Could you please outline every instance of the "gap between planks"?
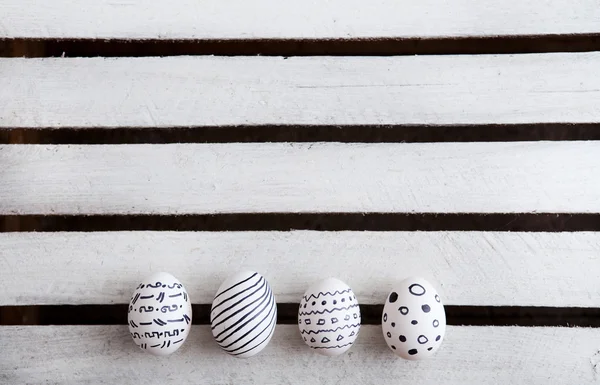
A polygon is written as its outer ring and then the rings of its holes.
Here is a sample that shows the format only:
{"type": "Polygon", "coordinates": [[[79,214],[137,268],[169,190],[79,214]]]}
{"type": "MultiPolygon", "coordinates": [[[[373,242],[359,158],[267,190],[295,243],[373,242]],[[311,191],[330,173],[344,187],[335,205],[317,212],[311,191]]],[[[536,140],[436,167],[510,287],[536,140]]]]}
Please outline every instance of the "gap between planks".
{"type": "Polygon", "coordinates": [[[0,144],[156,144],[179,143],[217,143],[302,142],[382,143],[470,142],[554,141],[600,140],[600,123],[533,123],[528,124],[448,125],[333,125],[310,125],[248,126],[182,127],[154,128],[149,127],[95,128],[64,127],[58,128],[16,128],[0,129],[0,144]]]}
{"type": "MultiPolygon", "coordinates": [[[[515,306],[464,306],[446,305],[445,310],[448,325],[469,326],[511,326],[534,327],[587,327],[600,328],[600,308],[519,307],[515,306]]],[[[117,304],[115,305],[51,305],[17,306],[0,306],[0,325],[127,325],[127,304],[117,304]]],[[[298,303],[277,303],[277,325],[296,325],[298,321],[298,303]]],[[[362,325],[380,325],[384,305],[369,305],[361,304],[360,308],[362,325]]],[[[211,304],[193,304],[193,325],[210,325],[211,304]]]]}
{"type": "Polygon", "coordinates": [[[562,52],[583,52],[600,51],[600,33],[585,34],[472,37],[438,37],[389,38],[381,37],[363,39],[359,38],[333,39],[238,39],[216,40],[149,40],[47,39],[43,40],[27,39],[0,39],[0,57],[26,57],[30,58],[51,57],[110,57],[179,56],[183,55],[252,56],[371,56],[416,55],[516,54],[562,52]]]}
{"type": "Polygon", "coordinates": [[[21,232],[87,232],[118,231],[203,231],[211,232],[232,231],[289,231],[300,230],[323,231],[375,231],[379,232],[398,231],[476,231],[519,232],[573,232],[600,231],[600,214],[596,213],[466,213],[382,213],[365,212],[361,213],[250,213],[162,215],[158,214],[115,214],[49,215],[0,215],[0,233],[21,232]]]}

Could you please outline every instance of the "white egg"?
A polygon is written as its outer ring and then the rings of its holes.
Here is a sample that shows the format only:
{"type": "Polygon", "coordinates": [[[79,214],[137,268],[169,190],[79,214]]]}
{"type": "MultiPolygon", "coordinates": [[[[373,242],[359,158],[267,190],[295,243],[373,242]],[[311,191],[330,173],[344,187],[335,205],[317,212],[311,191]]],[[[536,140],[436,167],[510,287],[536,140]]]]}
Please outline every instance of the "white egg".
{"type": "Polygon", "coordinates": [[[189,333],[192,320],[192,310],[190,298],[181,282],[168,273],[161,272],[144,279],[135,290],[129,304],[128,313],[129,330],[134,341],[139,347],[150,353],[162,356],[170,354],[178,350],[185,341],[189,333]]]}
{"type": "Polygon", "coordinates": [[[321,354],[329,356],[339,355],[347,351],[352,346],[358,335],[361,323],[361,319],[359,305],[353,292],[347,284],[335,278],[329,278],[309,286],[301,301],[298,316],[298,322],[301,335],[306,344],[321,354]]]}
{"type": "Polygon", "coordinates": [[[384,306],[382,318],[382,328],[385,340],[394,353],[405,359],[412,360],[419,360],[427,358],[433,355],[441,345],[445,334],[446,322],[444,307],[440,297],[431,284],[421,277],[412,277],[404,280],[395,286],[388,296],[384,306]]]}
{"type": "Polygon", "coordinates": [[[263,276],[256,272],[246,271],[234,275],[225,280],[219,288],[212,303],[211,314],[211,327],[213,336],[221,348],[230,355],[241,358],[251,357],[264,349],[271,339],[275,328],[277,317],[276,301],[269,284],[263,276]]]}

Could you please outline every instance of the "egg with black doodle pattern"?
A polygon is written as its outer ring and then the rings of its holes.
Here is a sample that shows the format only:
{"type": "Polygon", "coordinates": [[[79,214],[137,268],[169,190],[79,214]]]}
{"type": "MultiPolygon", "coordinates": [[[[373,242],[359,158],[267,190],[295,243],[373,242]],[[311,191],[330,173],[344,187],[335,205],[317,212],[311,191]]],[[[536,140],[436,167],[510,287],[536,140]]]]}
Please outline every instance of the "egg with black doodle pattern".
{"type": "Polygon", "coordinates": [[[141,281],[132,295],[128,308],[128,321],[130,333],[135,343],[146,352],[162,356],[173,353],[183,345],[189,333],[192,321],[192,312],[191,301],[182,283],[170,274],[161,272],[146,278],[141,281]]]}
{"type": "Polygon", "coordinates": [[[301,336],[306,344],[317,352],[324,355],[333,356],[342,354],[349,350],[357,338],[361,323],[360,308],[355,295],[350,287],[345,283],[335,278],[329,278],[312,285],[307,289],[301,300],[298,315],[298,324],[301,336]]]}
{"type": "Polygon", "coordinates": [[[439,348],[444,338],[446,327],[446,320],[444,307],[441,298],[433,286],[423,278],[417,277],[410,277],[397,284],[387,297],[382,314],[382,329],[386,343],[395,354],[407,360],[421,360],[432,356],[439,348]]]}

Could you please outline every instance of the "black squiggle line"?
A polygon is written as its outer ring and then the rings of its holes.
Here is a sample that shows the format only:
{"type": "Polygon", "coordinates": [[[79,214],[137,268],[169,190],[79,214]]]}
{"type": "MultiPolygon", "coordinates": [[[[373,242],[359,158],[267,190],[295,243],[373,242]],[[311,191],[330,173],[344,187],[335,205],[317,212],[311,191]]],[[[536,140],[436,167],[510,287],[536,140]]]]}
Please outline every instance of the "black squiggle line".
{"type": "Polygon", "coordinates": [[[344,329],[356,327],[358,327],[362,324],[359,323],[358,324],[346,325],[342,327],[339,327],[335,329],[323,329],[315,331],[312,330],[308,331],[303,330],[302,329],[301,334],[318,334],[322,332],[335,332],[339,330],[344,329]]]}
{"type": "Polygon", "coordinates": [[[351,308],[360,306],[358,304],[354,304],[347,307],[338,308],[334,308],[330,310],[326,309],[322,311],[318,311],[302,312],[299,313],[300,316],[311,315],[316,314],[320,314],[331,313],[335,311],[348,310],[351,308]]]}
{"type": "Polygon", "coordinates": [[[308,297],[305,296],[303,297],[305,301],[309,301],[312,298],[318,299],[322,294],[323,296],[328,295],[333,296],[337,294],[342,294],[346,293],[351,292],[351,288],[341,291],[334,291],[333,293],[329,292],[319,292],[316,296],[313,294],[312,294],[308,297]]]}
{"type": "Polygon", "coordinates": [[[311,345],[311,348],[316,349],[328,349],[341,348],[346,346],[351,345],[354,343],[352,342],[349,343],[341,345],[330,346],[322,347],[318,347],[320,346],[312,347],[311,345]]]}

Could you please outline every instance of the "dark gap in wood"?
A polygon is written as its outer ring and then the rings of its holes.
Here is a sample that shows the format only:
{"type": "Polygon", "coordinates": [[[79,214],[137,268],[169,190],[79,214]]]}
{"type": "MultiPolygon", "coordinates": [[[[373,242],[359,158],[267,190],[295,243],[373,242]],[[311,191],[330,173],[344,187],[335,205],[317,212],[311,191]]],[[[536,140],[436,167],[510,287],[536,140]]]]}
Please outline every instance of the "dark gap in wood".
{"type": "MultiPolygon", "coordinates": [[[[445,307],[448,325],[483,326],[554,326],[577,327],[600,327],[600,308],[519,307],[515,306],[461,306],[451,305],[445,307]]],[[[0,307],[0,319],[3,325],[127,325],[127,304],[116,305],[46,305],[24,306],[8,306],[0,307]]],[[[384,305],[361,305],[361,316],[363,325],[380,325],[384,305]]],[[[292,303],[278,304],[278,324],[297,324],[298,304],[292,303]]],[[[195,304],[193,308],[193,324],[200,325],[210,325],[210,304],[195,304]]]]}
{"type": "Polygon", "coordinates": [[[101,231],[278,231],[301,230],[330,231],[509,231],[532,232],[600,231],[600,214],[519,213],[509,214],[449,213],[442,214],[428,213],[240,213],[230,214],[165,215],[26,215],[19,216],[9,215],[0,216],[0,232],[31,231],[41,232],[76,231],[80,232],[101,231]],[[10,226],[18,221],[18,227],[10,226]]]}
{"type": "Polygon", "coordinates": [[[333,142],[356,143],[413,143],[436,142],[500,142],[525,141],[600,140],[600,123],[534,123],[527,124],[437,125],[350,125],[346,126],[326,125],[286,125],[234,126],[143,128],[138,127],[104,128],[21,128],[0,130],[0,144],[18,143],[29,144],[154,144],[177,143],[218,143],[241,142],[333,142]]]}
{"type": "Polygon", "coordinates": [[[226,56],[249,55],[276,56],[316,56],[321,55],[366,56],[452,54],[499,54],[600,51],[600,34],[596,33],[562,35],[555,34],[541,35],[472,37],[406,38],[383,37],[379,38],[319,39],[239,39],[217,40],[181,40],[65,39],[0,39],[0,56],[47,57],[93,57],[99,56],[110,57],[169,56],[184,55],[221,55],[226,56]]]}

